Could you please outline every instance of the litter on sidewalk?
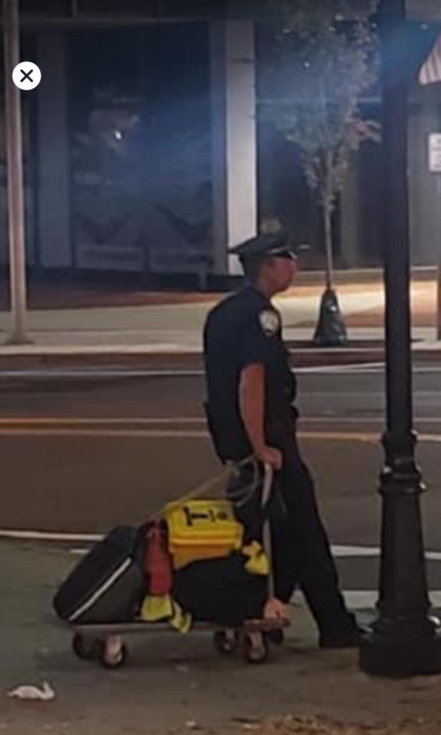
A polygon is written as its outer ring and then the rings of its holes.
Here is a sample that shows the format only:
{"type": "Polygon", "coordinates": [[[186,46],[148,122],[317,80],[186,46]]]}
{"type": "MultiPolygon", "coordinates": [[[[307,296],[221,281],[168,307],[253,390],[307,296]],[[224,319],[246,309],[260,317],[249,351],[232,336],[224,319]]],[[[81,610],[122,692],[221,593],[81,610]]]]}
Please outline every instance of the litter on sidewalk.
{"type": "Polygon", "coordinates": [[[38,687],[33,685],[22,685],[8,692],[8,696],[11,698],[16,698],[21,700],[38,701],[50,701],[56,698],[55,692],[48,682],[43,682],[42,686],[38,687]]]}

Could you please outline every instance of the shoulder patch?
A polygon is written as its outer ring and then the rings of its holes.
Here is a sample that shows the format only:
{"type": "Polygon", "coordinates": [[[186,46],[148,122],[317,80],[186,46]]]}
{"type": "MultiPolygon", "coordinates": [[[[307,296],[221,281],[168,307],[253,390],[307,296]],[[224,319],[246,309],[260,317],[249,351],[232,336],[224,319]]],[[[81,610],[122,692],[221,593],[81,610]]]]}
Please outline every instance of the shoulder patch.
{"type": "Polygon", "coordinates": [[[276,311],[266,310],[259,313],[259,322],[263,332],[267,337],[271,337],[275,335],[280,329],[280,320],[279,316],[276,311]]]}

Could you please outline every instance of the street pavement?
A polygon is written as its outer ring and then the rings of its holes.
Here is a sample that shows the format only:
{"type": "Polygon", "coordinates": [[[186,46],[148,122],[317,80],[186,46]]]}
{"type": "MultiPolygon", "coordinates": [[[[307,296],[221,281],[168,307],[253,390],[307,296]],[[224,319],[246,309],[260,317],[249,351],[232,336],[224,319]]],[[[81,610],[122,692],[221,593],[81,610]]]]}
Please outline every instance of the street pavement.
{"type": "MultiPolygon", "coordinates": [[[[200,405],[204,387],[201,374],[165,375],[105,369],[72,373],[5,375],[0,376],[0,460],[2,468],[2,515],[5,528],[80,532],[79,538],[0,539],[2,603],[0,607],[0,729],[12,735],[70,735],[182,735],[193,731],[208,735],[239,735],[249,731],[262,735],[318,735],[439,735],[441,724],[439,705],[440,676],[398,682],[369,678],[359,671],[356,651],[324,652],[317,649],[316,630],[300,598],[295,598],[287,643],[282,650],[273,650],[270,663],[262,667],[248,667],[240,658],[222,659],[213,651],[208,634],[193,633],[188,636],[150,632],[144,636],[128,636],[130,658],[126,668],[110,672],[76,659],[71,652],[71,632],[56,622],[50,606],[56,587],[90,545],[83,532],[103,532],[118,522],[141,522],[151,510],[220,471],[209,446],[200,405]],[[40,684],[47,680],[56,692],[55,701],[35,704],[8,699],[7,692],[21,684],[40,684]]],[[[383,426],[383,366],[302,370],[299,375],[302,446],[317,477],[320,502],[337,557],[342,585],[364,623],[372,620],[378,573],[379,501],[376,490],[382,457],[378,442],[383,426]]],[[[415,419],[421,435],[420,459],[431,490],[424,498],[424,517],[432,594],[441,590],[441,559],[438,456],[440,403],[439,368],[415,365],[415,419]]]]}
{"type": "Polygon", "coordinates": [[[270,662],[262,667],[247,666],[240,657],[224,658],[214,652],[208,634],[191,633],[187,636],[149,632],[142,636],[128,636],[130,658],[125,668],[115,671],[102,670],[97,664],[78,661],[70,650],[70,631],[57,623],[49,608],[57,585],[75,562],[65,549],[4,541],[0,543],[2,604],[0,608],[1,659],[0,666],[0,730],[13,735],[145,735],[181,735],[196,732],[206,735],[243,735],[249,731],[264,735],[430,735],[438,735],[441,722],[439,699],[441,677],[417,678],[402,682],[368,678],[358,670],[357,651],[319,651],[316,646],[316,635],[305,609],[296,605],[292,610],[292,625],[286,645],[281,650],[273,650],[270,662]],[[7,692],[21,684],[38,685],[47,680],[57,697],[46,704],[8,699],[7,692]],[[284,720],[273,726],[271,721],[284,720]]]}
{"type": "MultiPolygon", "coordinates": [[[[121,335],[130,336],[123,346],[149,355],[148,363],[122,368],[113,360],[97,365],[50,365],[12,362],[0,372],[0,456],[3,498],[0,537],[2,603],[0,607],[0,730],[17,735],[48,733],[82,735],[180,735],[194,731],[214,735],[236,735],[250,730],[260,735],[318,735],[440,735],[439,695],[441,676],[399,682],[371,679],[359,672],[356,652],[322,652],[316,649],[316,631],[300,597],[295,597],[288,643],[266,667],[248,667],[239,659],[219,659],[205,634],[178,635],[151,634],[130,639],[131,658],[127,668],[112,672],[76,660],[70,650],[70,632],[55,622],[50,603],[59,582],[89,547],[92,539],[118,523],[140,523],[153,511],[222,471],[211,449],[201,408],[204,389],[200,361],[174,363],[168,358],[179,345],[188,350],[205,314],[206,302],[175,306],[133,306],[36,315],[38,345],[85,356],[86,348],[105,353],[112,341],[121,348],[121,335]],[[56,689],[55,701],[36,704],[10,700],[6,692],[19,684],[37,684],[47,680],[56,689]],[[154,362],[144,345],[154,344],[159,358],[154,362]],[[162,353],[164,345],[173,345],[173,352],[162,353]]],[[[349,601],[363,621],[372,620],[378,580],[380,500],[376,491],[383,458],[379,440],[384,427],[384,367],[381,359],[363,356],[364,365],[316,366],[299,369],[300,439],[304,453],[316,476],[319,501],[337,559],[342,586],[349,601]]],[[[422,502],[431,596],[436,607],[441,604],[441,558],[438,447],[441,442],[439,378],[441,367],[433,340],[431,364],[417,352],[414,369],[415,424],[421,436],[417,454],[429,489],[422,502]]],[[[362,336],[377,339],[381,332],[382,293],[363,304],[369,306],[349,319],[362,336]]],[[[307,329],[311,335],[313,307],[290,296],[282,306],[288,328],[297,339],[307,329]]],[[[434,334],[430,308],[421,308],[434,288],[421,283],[417,335],[434,334]]],[[[21,352],[8,347],[15,359],[21,352]]]]}
{"type": "MultiPolygon", "coordinates": [[[[74,373],[0,376],[0,458],[2,469],[3,529],[73,531],[81,534],[76,538],[47,537],[45,541],[21,538],[0,540],[2,603],[0,607],[0,730],[16,735],[53,732],[57,735],[181,735],[194,731],[209,735],[239,735],[249,731],[262,735],[318,735],[438,735],[441,723],[439,708],[440,677],[399,682],[370,679],[358,670],[357,651],[323,652],[316,648],[316,630],[300,598],[295,597],[288,641],[282,650],[273,650],[269,665],[249,668],[240,658],[222,659],[213,650],[207,633],[185,636],[152,632],[127,638],[131,655],[126,668],[111,672],[77,660],[71,652],[71,632],[56,622],[50,602],[59,583],[90,545],[81,532],[102,533],[117,522],[141,522],[151,510],[219,471],[208,441],[200,407],[203,385],[201,375],[142,374],[104,370],[74,373]],[[21,684],[40,684],[47,680],[57,695],[53,702],[31,703],[8,699],[7,692],[21,684]]],[[[377,442],[383,426],[383,366],[300,371],[302,445],[318,479],[319,497],[337,557],[342,585],[363,621],[372,621],[378,568],[379,500],[375,492],[382,456],[377,442]]],[[[429,575],[432,591],[441,590],[438,486],[439,397],[437,368],[416,367],[415,378],[416,422],[422,434],[421,451],[425,475],[432,486],[425,499],[425,524],[430,554],[429,575]]]]}
{"type": "MultiPolygon", "coordinates": [[[[5,367],[12,365],[19,366],[20,362],[57,360],[90,362],[94,360],[144,362],[158,357],[195,356],[201,351],[201,330],[208,309],[225,294],[170,294],[128,293],[91,301],[80,291],[74,308],[72,298],[60,303],[58,308],[33,308],[28,315],[28,333],[31,343],[22,345],[6,344],[10,328],[10,314],[6,311],[0,312],[0,335],[3,334],[3,342],[0,346],[0,364],[5,367]]],[[[316,350],[311,342],[317,320],[323,285],[317,279],[310,283],[303,282],[275,301],[282,313],[287,341],[295,345],[298,362],[303,364],[305,355],[309,362],[328,360],[345,362],[354,350],[362,353],[362,359],[378,359],[382,354],[384,298],[384,288],[378,278],[367,280],[359,275],[338,285],[339,300],[348,328],[350,344],[345,350],[316,350]]],[[[416,275],[412,285],[412,300],[414,349],[426,354],[439,351],[435,328],[436,296],[435,280],[416,275]]]]}
{"type": "MultiPolygon", "coordinates": [[[[204,377],[197,372],[188,374],[92,371],[75,374],[4,376],[0,379],[0,455],[4,494],[8,499],[2,510],[1,531],[34,531],[59,534],[80,534],[76,549],[84,547],[83,536],[99,534],[120,523],[138,524],[165,504],[224,472],[211,447],[201,407],[204,395],[204,377]]],[[[372,606],[377,582],[380,517],[380,500],[376,491],[383,460],[380,439],[384,426],[384,374],[382,366],[302,370],[299,374],[300,442],[316,479],[320,504],[339,561],[343,585],[356,607],[372,606]]],[[[427,547],[432,554],[429,565],[430,584],[437,596],[441,594],[441,553],[438,456],[441,439],[440,422],[439,368],[415,367],[415,423],[420,433],[418,453],[430,491],[422,497],[427,547]]],[[[210,492],[222,493],[224,480],[215,483],[210,492]]]]}

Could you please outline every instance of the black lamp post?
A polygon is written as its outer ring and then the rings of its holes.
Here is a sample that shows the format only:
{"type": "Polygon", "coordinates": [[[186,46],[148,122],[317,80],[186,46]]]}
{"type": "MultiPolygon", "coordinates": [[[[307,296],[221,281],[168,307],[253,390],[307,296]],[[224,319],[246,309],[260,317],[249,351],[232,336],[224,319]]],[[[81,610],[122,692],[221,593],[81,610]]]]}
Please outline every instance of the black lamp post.
{"type": "Polygon", "coordinates": [[[396,677],[431,674],[441,672],[441,632],[438,621],[430,616],[420,505],[420,496],[424,489],[420,471],[415,462],[416,437],[412,427],[412,399],[410,305],[409,289],[410,279],[407,170],[408,75],[405,0],[382,0],[383,108],[384,125],[383,136],[385,170],[384,174],[386,217],[384,237],[386,308],[387,430],[383,439],[386,461],[381,477],[380,493],[382,497],[383,511],[381,538],[381,563],[378,617],[360,649],[360,668],[368,674],[396,677]]]}

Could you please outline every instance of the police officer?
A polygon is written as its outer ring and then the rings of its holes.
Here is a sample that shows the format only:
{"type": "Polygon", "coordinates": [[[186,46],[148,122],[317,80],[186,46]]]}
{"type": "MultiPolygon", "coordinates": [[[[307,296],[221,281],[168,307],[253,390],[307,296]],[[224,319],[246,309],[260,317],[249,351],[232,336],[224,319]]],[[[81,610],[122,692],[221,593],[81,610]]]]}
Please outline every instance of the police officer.
{"type": "Polygon", "coordinates": [[[244,524],[248,538],[255,538],[261,531],[260,499],[255,481],[256,473],[261,488],[263,466],[268,463],[275,472],[276,479],[270,516],[272,528],[276,598],[284,603],[289,601],[297,584],[302,589],[319,630],[319,645],[325,649],[359,645],[359,631],[354,618],[347,610],[338,586],[338,579],[327,536],[319,515],[312,478],[301,456],[296,438],[297,412],[294,406],[296,395],[296,380],[290,368],[288,354],[282,338],[281,318],[270,298],[290,287],[297,270],[295,251],[284,229],[252,238],[230,251],[238,255],[248,282],[246,286],[214,307],[208,315],[204,330],[204,349],[207,389],[206,411],[213,443],[222,462],[232,462],[237,469],[229,490],[231,498],[240,499],[235,511],[244,524]]]}

